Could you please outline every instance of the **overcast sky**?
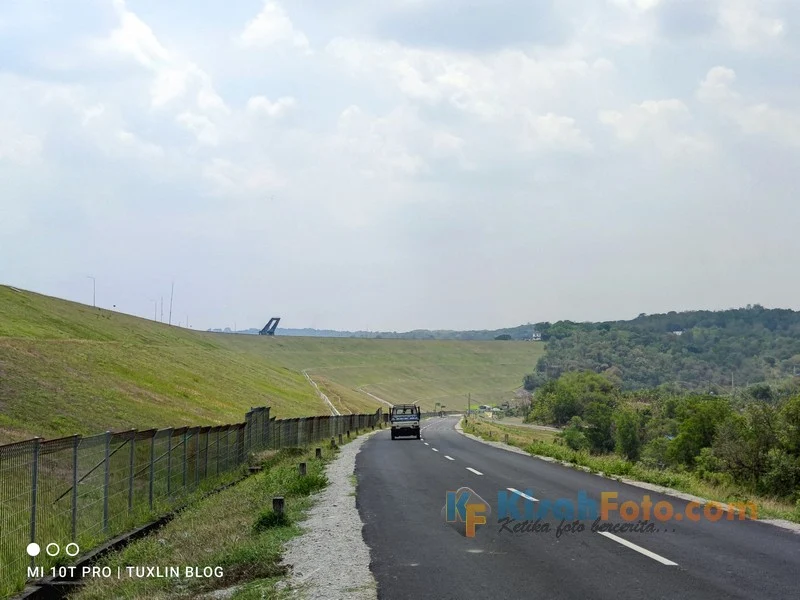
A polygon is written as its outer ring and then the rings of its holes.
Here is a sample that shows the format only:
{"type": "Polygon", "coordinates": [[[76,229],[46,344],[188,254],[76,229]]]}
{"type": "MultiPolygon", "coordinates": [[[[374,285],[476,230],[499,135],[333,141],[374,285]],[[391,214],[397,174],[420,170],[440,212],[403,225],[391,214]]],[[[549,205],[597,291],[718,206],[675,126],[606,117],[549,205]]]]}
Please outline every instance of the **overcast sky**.
{"type": "Polygon", "coordinates": [[[98,305],[152,318],[154,302],[164,296],[166,316],[171,281],[176,281],[173,320],[196,327],[262,327],[271,316],[282,316],[281,326],[349,329],[492,328],[546,320],[606,320],[672,310],[728,308],[752,303],[800,309],[800,34],[800,3],[793,0],[312,0],[204,2],[193,0],[1,0],[0,5],[0,282],[91,304],[94,275],[98,305]]]}

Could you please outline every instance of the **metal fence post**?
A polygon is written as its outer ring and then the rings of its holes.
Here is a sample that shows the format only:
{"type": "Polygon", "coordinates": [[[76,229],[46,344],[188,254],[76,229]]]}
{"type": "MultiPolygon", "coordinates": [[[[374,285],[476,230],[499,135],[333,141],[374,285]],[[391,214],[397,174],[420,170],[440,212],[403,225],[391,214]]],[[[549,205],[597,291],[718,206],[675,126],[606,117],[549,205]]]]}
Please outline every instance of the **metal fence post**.
{"type": "Polygon", "coordinates": [[[107,531],[108,527],[109,511],[109,497],[110,475],[110,450],[111,432],[107,430],[105,443],[104,478],[103,509],[103,530],[107,531]]]}
{"type": "Polygon", "coordinates": [[[263,416],[263,421],[262,428],[263,426],[262,437],[262,449],[266,449],[269,448],[270,440],[270,435],[269,437],[270,430],[269,426],[270,422],[270,411],[269,407],[267,407],[263,416]]]}
{"type": "Polygon", "coordinates": [[[134,492],[135,457],[135,445],[136,433],[133,429],[131,433],[129,459],[129,482],[128,505],[128,511],[131,512],[133,508],[134,492]]]}
{"type": "Polygon", "coordinates": [[[200,437],[201,433],[199,427],[196,432],[195,440],[195,476],[194,485],[196,488],[199,482],[200,460],[200,437]]]}
{"type": "Polygon", "coordinates": [[[208,460],[209,448],[209,437],[210,429],[207,429],[205,433],[204,459],[204,463],[203,474],[204,478],[208,478],[208,464],[209,458],[208,460]]]}
{"type": "Polygon", "coordinates": [[[220,472],[220,459],[221,455],[220,438],[220,430],[221,429],[217,428],[216,435],[216,474],[218,475],[220,472]]]}
{"type": "Polygon", "coordinates": [[[182,482],[182,486],[185,492],[186,487],[187,471],[187,456],[188,434],[188,428],[184,431],[183,442],[183,459],[182,482]]]}
{"type": "Polygon", "coordinates": [[[151,437],[150,453],[150,457],[149,461],[150,463],[149,476],[149,489],[148,493],[149,503],[149,507],[152,512],[153,508],[154,482],[154,473],[155,451],[155,432],[151,437]]]}
{"type": "Polygon", "coordinates": [[[172,434],[173,430],[170,428],[168,432],[167,465],[167,497],[169,498],[171,495],[171,462],[172,440],[172,434]]]}
{"type": "MultiPolygon", "coordinates": [[[[31,504],[30,527],[30,542],[35,542],[36,532],[37,495],[38,471],[38,462],[41,440],[42,439],[38,437],[34,439],[34,444],[32,456],[32,471],[31,504]]],[[[35,563],[35,559],[32,555],[31,560],[32,567],[35,563]]]]}
{"type": "Polygon", "coordinates": [[[72,536],[71,538],[73,542],[77,542],[77,512],[78,490],[78,456],[80,440],[80,436],[75,436],[73,449],[72,490],[72,536]]]}

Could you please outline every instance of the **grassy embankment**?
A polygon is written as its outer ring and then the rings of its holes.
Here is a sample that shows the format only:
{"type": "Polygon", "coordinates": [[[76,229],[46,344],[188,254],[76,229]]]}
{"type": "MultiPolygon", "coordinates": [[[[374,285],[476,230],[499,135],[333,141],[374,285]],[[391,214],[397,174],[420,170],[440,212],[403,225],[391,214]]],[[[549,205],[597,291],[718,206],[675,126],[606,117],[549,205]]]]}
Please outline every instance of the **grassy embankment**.
{"type": "Polygon", "coordinates": [[[129,600],[192,597],[215,590],[234,588],[230,597],[235,600],[276,599],[287,595],[276,586],[286,575],[281,559],[283,546],[290,539],[302,533],[301,522],[312,503],[310,495],[327,486],[324,465],[334,458],[338,450],[323,446],[322,459],[314,459],[314,449],[289,449],[264,455],[261,461],[265,470],[228,489],[196,503],[181,513],[161,530],[133,543],[123,551],[106,556],[97,566],[109,566],[115,577],[87,579],[87,584],[73,600],[88,600],[125,597],[129,600]],[[127,577],[127,566],[137,566],[222,567],[223,577],[191,579],[185,577],[147,578],[127,577]],[[286,520],[279,519],[271,510],[273,496],[284,496],[286,520]],[[307,462],[307,475],[301,479],[296,465],[300,462],[307,462]],[[119,566],[124,576],[120,579],[115,578],[119,566]]]}
{"type": "Polygon", "coordinates": [[[509,444],[520,448],[534,455],[545,456],[612,477],[624,478],[662,486],[715,501],[724,502],[737,502],[752,501],[758,506],[758,518],[784,519],[800,523],[800,508],[773,498],[756,496],[747,493],[733,485],[725,486],[713,484],[703,480],[691,473],[646,468],[639,464],[634,464],[615,454],[593,455],[583,451],[575,451],[560,443],[557,433],[522,426],[506,425],[501,421],[495,423],[480,419],[471,419],[463,425],[464,431],[491,441],[504,441],[504,434],[509,433],[509,444]]]}
{"type": "Polygon", "coordinates": [[[190,425],[211,425],[240,422],[249,407],[268,405],[277,418],[330,413],[302,372],[306,370],[342,413],[372,412],[383,405],[363,392],[369,392],[390,402],[419,402],[424,409],[433,409],[435,401],[455,409],[462,408],[469,392],[474,402],[489,403],[508,399],[544,350],[542,344],[519,342],[479,342],[270,337],[199,332],[71,302],[0,286],[0,444],[38,435],[47,438],[112,430],[190,425]]]}

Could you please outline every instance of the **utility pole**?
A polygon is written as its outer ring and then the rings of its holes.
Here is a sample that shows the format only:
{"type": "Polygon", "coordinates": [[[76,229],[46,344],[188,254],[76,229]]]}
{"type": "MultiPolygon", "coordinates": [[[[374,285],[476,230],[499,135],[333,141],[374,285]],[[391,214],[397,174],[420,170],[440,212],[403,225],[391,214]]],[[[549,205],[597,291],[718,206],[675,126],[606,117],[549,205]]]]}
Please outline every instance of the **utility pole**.
{"type": "Polygon", "coordinates": [[[164,323],[163,322],[163,296],[161,296],[160,305],[160,322],[164,323]]]}
{"type": "Polygon", "coordinates": [[[96,307],[96,280],[94,276],[88,276],[86,277],[92,279],[93,283],[93,307],[96,307]]]}
{"type": "Polygon", "coordinates": [[[167,324],[171,325],[172,308],[173,304],[174,288],[174,282],[172,282],[171,294],[170,298],[169,317],[169,323],[167,324]]]}
{"type": "Polygon", "coordinates": [[[157,311],[158,307],[158,302],[157,300],[153,300],[154,304],[154,321],[158,321],[158,315],[157,311]]]}

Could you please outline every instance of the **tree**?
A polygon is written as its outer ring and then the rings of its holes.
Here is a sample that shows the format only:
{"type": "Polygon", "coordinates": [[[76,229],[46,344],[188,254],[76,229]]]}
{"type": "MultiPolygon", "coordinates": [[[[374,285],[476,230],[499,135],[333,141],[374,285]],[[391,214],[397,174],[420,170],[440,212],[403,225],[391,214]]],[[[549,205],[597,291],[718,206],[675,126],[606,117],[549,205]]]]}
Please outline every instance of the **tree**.
{"type": "Polygon", "coordinates": [[[579,451],[587,449],[589,447],[589,443],[583,431],[583,423],[580,417],[575,416],[571,419],[568,427],[566,427],[560,435],[568,447],[574,450],[579,451]]]}
{"type": "Polygon", "coordinates": [[[677,411],[677,417],[680,423],[677,437],[671,441],[668,456],[672,462],[693,465],[695,457],[699,455],[702,448],[711,447],[718,427],[731,413],[730,405],[726,399],[709,397],[694,397],[684,398],[677,411]]]}
{"type": "Polygon", "coordinates": [[[609,452],[614,449],[613,422],[613,414],[614,410],[612,401],[596,401],[590,402],[586,409],[584,418],[587,425],[586,436],[590,444],[592,451],[600,453],[609,452]]]}
{"type": "Polygon", "coordinates": [[[618,411],[615,417],[615,448],[616,452],[624,456],[629,460],[634,462],[639,460],[641,448],[641,439],[639,433],[639,422],[638,415],[633,411],[629,409],[623,409],[618,411]]]}

